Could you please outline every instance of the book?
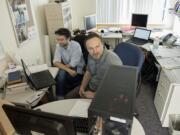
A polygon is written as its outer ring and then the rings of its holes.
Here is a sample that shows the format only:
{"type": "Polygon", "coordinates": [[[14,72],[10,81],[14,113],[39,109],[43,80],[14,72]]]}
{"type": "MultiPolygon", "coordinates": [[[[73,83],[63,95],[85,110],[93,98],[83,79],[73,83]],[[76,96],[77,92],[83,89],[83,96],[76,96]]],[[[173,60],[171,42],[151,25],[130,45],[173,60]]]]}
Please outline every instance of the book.
{"type": "Polygon", "coordinates": [[[6,88],[8,89],[17,88],[24,86],[28,86],[27,82],[20,82],[22,83],[18,83],[9,85],[8,84],[6,88]]]}
{"type": "Polygon", "coordinates": [[[6,95],[15,94],[22,93],[26,91],[28,88],[29,90],[29,86],[27,85],[18,87],[12,88],[10,88],[6,89],[6,95]]]}
{"type": "Polygon", "coordinates": [[[21,74],[20,70],[19,70],[12,72],[8,73],[8,78],[7,83],[9,84],[13,84],[22,82],[21,74]]]}

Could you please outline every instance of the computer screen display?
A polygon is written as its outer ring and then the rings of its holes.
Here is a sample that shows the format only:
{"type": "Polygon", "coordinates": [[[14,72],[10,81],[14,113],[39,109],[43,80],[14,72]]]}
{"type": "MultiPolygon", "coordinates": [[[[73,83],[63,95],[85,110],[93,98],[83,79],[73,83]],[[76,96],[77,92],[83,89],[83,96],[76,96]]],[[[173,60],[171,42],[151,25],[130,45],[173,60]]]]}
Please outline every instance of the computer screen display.
{"type": "Polygon", "coordinates": [[[23,135],[33,135],[33,133],[37,133],[45,135],[76,135],[75,129],[73,123],[73,119],[72,121],[71,117],[59,115],[54,114],[40,111],[36,110],[33,110],[25,108],[9,105],[3,105],[3,109],[18,134],[23,135]]]}
{"type": "Polygon", "coordinates": [[[146,27],[147,25],[148,15],[146,14],[132,14],[131,26],[132,25],[133,26],[146,27]]]}
{"type": "Polygon", "coordinates": [[[84,18],[84,22],[85,30],[88,31],[94,28],[96,28],[96,15],[88,15],[90,16],[85,16],[84,18]]]}
{"type": "Polygon", "coordinates": [[[138,28],[136,28],[134,33],[134,37],[146,40],[148,40],[151,32],[151,30],[144,29],[138,28]]]}

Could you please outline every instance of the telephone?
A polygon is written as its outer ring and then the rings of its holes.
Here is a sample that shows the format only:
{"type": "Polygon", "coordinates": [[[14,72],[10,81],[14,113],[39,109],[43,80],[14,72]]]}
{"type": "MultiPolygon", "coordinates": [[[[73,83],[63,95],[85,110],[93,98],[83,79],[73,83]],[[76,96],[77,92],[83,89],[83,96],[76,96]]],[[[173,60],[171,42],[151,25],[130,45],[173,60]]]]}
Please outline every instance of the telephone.
{"type": "Polygon", "coordinates": [[[176,37],[171,33],[170,33],[166,35],[161,38],[163,46],[164,45],[174,45],[175,41],[176,43],[177,38],[178,37],[176,37]]]}

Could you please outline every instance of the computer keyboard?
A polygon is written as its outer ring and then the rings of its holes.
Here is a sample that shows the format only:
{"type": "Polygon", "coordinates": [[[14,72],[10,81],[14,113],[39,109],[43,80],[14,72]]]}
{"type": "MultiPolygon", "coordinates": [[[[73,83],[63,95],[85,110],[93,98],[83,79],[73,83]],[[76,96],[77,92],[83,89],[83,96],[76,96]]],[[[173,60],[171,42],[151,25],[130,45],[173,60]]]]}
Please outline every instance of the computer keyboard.
{"type": "Polygon", "coordinates": [[[148,41],[135,38],[133,38],[132,37],[131,42],[135,44],[140,45],[147,43],[147,42],[148,41]]]}
{"type": "Polygon", "coordinates": [[[88,118],[74,117],[73,120],[73,122],[76,132],[79,132],[88,133],[89,129],[88,131],[88,118]]]}

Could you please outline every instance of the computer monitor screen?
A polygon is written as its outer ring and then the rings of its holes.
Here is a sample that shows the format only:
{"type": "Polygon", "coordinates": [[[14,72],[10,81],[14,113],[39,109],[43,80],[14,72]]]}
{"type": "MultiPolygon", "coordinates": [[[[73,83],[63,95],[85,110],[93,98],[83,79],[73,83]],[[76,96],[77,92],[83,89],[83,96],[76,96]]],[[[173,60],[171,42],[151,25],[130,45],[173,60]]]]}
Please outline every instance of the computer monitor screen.
{"type": "Polygon", "coordinates": [[[85,16],[84,19],[85,30],[88,31],[94,28],[96,28],[96,15],[88,15],[90,16],[85,16]]]}
{"type": "Polygon", "coordinates": [[[9,105],[3,105],[3,109],[5,112],[10,121],[14,127],[17,133],[21,135],[32,135],[33,133],[37,133],[45,135],[76,135],[76,133],[73,124],[73,119],[70,119],[72,118],[68,116],[64,116],[50,113],[44,112],[37,110],[33,110],[25,108],[9,105]]]}
{"type": "Polygon", "coordinates": [[[146,14],[132,14],[131,26],[132,25],[133,26],[146,27],[147,25],[148,15],[146,14]]]}

